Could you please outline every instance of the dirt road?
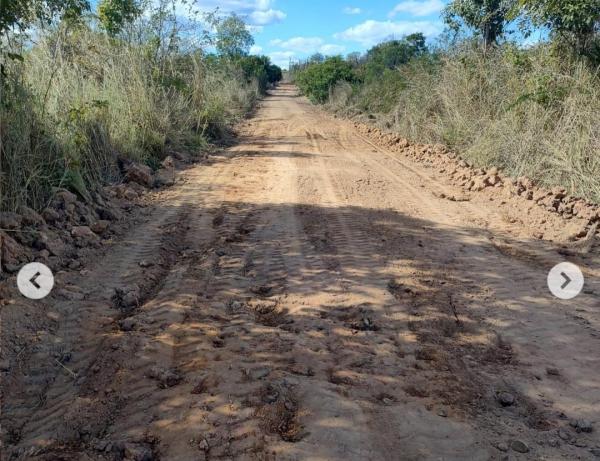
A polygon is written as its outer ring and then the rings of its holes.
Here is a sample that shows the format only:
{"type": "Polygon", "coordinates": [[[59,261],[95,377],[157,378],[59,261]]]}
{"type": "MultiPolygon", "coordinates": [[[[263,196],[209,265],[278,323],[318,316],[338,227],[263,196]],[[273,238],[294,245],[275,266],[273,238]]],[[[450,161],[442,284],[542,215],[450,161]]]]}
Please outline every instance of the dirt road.
{"type": "Polygon", "coordinates": [[[57,285],[77,287],[77,299],[47,298],[43,304],[8,306],[27,314],[36,337],[4,384],[2,415],[6,459],[131,460],[272,459],[283,460],[387,460],[596,459],[600,454],[600,317],[597,255],[575,260],[586,272],[586,290],[574,301],[559,301],[548,292],[545,278],[550,267],[564,259],[548,244],[527,236],[535,230],[503,218],[502,205],[476,193],[467,202],[442,198],[456,191],[428,169],[368,142],[348,122],[337,120],[310,105],[285,84],[265,100],[255,116],[244,125],[239,145],[181,173],[177,186],[155,195],[134,230],[82,274],[58,274],[57,285]],[[122,301],[136,285],[141,293],[132,308],[122,301]]]}

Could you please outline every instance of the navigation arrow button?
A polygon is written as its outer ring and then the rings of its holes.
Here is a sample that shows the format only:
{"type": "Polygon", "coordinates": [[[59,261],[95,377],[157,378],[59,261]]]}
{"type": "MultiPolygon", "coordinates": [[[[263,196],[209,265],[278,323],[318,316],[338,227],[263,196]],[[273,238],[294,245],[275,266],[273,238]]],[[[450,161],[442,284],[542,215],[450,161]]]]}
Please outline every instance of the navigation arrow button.
{"type": "Polygon", "coordinates": [[[37,300],[45,297],[50,293],[54,285],[54,278],[52,272],[48,267],[41,263],[33,262],[22,267],[17,276],[17,285],[22,295],[28,298],[37,300]]]}

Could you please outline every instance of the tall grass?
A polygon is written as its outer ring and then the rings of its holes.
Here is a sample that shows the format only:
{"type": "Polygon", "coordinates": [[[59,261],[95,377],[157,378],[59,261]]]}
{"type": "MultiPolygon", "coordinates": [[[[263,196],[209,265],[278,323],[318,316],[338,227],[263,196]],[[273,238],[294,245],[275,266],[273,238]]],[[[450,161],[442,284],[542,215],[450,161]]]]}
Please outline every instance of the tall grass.
{"type": "Polygon", "coordinates": [[[523,51],[510,44],[485,54],[468,46],[441,54],[437,64],[417,59],[396,71],[399,89],[390,95],[388,77],[352,87],[343,82],[333,93],[330,103],[334,109],[353,114],[365,112],[376,115],[380,125],[420,142],[444,143],[461,153],[464,158],[479,166],[499,166],[512,176],[528,176],[547,186],[564,186],[577,195],[600,202],[600,74],[583,63],[566,63],[557,59],[548,46],[523,51]],[[393,96],[393,104],[386,102],[382,109],[381,95],[393,96]]]}
{"type": "Polygon", "coordinates": [[[15,209],[22,204],[42,208],[55,187],[67,187],[85,195],[92,189],[119,176],[118,159],[129,159],[154,166],[171,151],[197,149],[211,138],[223,136],[234,122],[250,110],[259,95],[257,82],[249,82],[237,67],[205,58],[199,50],[188,54],[173,53],[157,62],[150,44],[132,45],[82,26],[72,31],[63,26],[40,37],[36,45],[24,54],[24,62],[10,61],[5,64],[6,76],[0,84],[1,97],[0,106],[0,209],[15,209]]]}

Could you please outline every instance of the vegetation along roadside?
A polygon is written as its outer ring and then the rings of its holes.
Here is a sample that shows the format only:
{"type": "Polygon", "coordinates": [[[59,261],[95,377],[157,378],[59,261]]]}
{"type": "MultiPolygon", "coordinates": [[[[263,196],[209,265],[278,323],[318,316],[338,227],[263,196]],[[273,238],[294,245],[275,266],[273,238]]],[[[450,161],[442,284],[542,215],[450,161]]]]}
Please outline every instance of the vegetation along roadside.
{"type": "Polygon", "coordinates": [[[478,167],[498,167],[514,178],[526,176],[545,186],[563,186],[571,193],[596,202],[600,202],[600,61],[600,0],[570,0],[558,2],[546,0],[500,1],[455,0],[449,3],[443,15],[449,31],[444,40],[432,44],[420,33],[386,41],[373,47],[363,54],[353,53],[344,58],[315,55],[306,61],[297,63],[290,70],[291,77],[312,101],[326,106],[341,115],[369,122],[419,142],[442,143],[459,153],[467,161],[478,167]],[[545,31],[545,39],[535,43],[526,40],[533,29],[545,31]]]}

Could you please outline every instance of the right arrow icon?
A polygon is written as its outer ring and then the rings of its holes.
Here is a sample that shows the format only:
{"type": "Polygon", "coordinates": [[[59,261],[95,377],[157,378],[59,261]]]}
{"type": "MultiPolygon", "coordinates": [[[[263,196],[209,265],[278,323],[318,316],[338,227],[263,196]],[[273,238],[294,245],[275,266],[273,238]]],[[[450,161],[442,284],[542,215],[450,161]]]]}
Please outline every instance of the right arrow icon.
{"type": "Polygon", "coordinates": [[[553,295],[560,299],[566,300],[575,298],[582,291],[584,283],[584,278],[582,272],[576,265],[569,262],[564,262],[558,264],[552,268],[548,274],[547,281],[549,289],[553,295]]]}
{"type": "Polygon", "coordinates": [[[565,279],[565,282],[561,285],[561,289],[563,290],[570,284],[572,280],[565,272],[561,272],[561,276],[565,279]]]}

